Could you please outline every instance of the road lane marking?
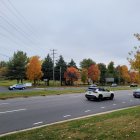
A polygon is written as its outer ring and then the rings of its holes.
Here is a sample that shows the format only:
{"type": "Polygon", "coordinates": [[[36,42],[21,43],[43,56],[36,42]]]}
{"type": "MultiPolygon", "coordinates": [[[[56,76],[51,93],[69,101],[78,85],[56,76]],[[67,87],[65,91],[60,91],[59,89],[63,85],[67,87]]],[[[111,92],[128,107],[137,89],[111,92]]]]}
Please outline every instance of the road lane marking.
{"type": "Polygon", "coordinates": [[[113,104],[114,107],[116,104],[113,104]]]}
{"type": "Polygon", "coordinates": [[[122,102],[124,104],[127,102],[122,102]]]}
{"type": "Polygon", "coordinates": [[[6,105],[10,103],[8,103],[0,103],[0,105],[6,105]]]}
{"type": "Polygon", "coordinates": [[[16,112],[28,110],[24,108],[24,109],[13,110],[3,111],[5,112],[0,112],[0,114],[3,114],[16,112]]]}
{"type": "Polygon", "coordinates": [[[86,110],[85,113],[88,112],[92,111],[90,110],[86,110]]]}
{"type": "Polygon", "coordinates": [[[140,105],[135,105],[137,106],[127,107],[119,109],[112,110],[99,113],[88,115],[83,116],[70,119],[66,120],[53,122],[48,124],[45,124],[43,125],[30,128],[22,129],[24,130],[19,130],[15,131],[2,134],[0,134],[0,137],[7,136],[7,135],[16,134],[18,132],[25,132],[30,130],[34,130],[40,128],[42,128],[48,126],[53,126],[54,125],[63,123],[72,121],[77,120],[83,119],[95,116],[99,116],[104,114],[108,114],[114,112],[121,111],[122,110],[134,108],[139,106],[140,105]]]}
{"type": "Polygon", "coordinates": [[[42,121],[40,122],[33,123],[33,125],[36,125],[44,123],[42,121]]]}
{"type": "Polygon", "coordinates": [[[64,118],[72,116],[70,115],[66,115],[62,117],[64,117],[64,118]]]}
{"type": "Polygon", "coordinates": [[[103,109],[106,107],[101,107],[103,109]]]}

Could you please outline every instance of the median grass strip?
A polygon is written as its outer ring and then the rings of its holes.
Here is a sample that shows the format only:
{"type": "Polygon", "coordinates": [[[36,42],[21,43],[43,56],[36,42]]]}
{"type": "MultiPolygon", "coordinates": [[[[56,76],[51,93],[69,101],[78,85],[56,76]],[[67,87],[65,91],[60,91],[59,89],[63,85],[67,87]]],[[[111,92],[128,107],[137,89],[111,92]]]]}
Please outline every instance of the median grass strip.
{"type": "Polygon", "coordinates": [[[134,108],[122,110],[107,114],[92,117],[79,120],[72,121],[64,123],[52,125],[53,126],[48,126],[28,131],[24,132],[20,132],[15,134],[4,136],[0,138],[2,140],[139,140],[140,138],[140,107],[134,107],[134,108]]]}
{"type": "MultiPolygon", "coordinates": [[[[32,89],[34,90],[32,91],[27,90],[29,91],[24,90],[22,91],[17,90],[5,92],[0,92],[0,99],[4,99],[3,100],[5,99],[12,98],[24,97],[39,96],[55,95],[65,94],[78,93],[85,93],[85,89],[86,91],[87,87],[62,87],[64,88],[60,87],[62,88],[58,87],[54,87],[56,88],[48,89],[50,88],[45,88],[41,90],[36,90],[32,89]],[[57,88],[59,89],[56,89],[57,88]]],[[[114,91],[121,90],[131,90],[136,88],[125,87],[121,86],[123,87],[116,87],[110,88],[112,87],[106,87],[106,88],[114,91]]]]}
{"type": "Polygon", "coordinates": [[[25,91],[27,90],[21,91],[16,91],[2,92],[0,94],[0,99],[4,99],[2,100],[10,98],[25,97],[40,96],[55,95],[67,94],[74,93],[82,93],[86,91],[83,89],[78,89],[72,90],[74,89],[69,89],[67,90],[44,90],[30,91],[25,91]]]}

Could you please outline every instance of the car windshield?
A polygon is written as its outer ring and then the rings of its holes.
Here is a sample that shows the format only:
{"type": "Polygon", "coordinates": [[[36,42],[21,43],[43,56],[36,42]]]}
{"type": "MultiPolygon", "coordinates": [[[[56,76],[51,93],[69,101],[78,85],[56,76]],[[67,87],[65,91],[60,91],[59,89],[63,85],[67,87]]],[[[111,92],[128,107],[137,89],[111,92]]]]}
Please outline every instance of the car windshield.
{"type": "Polygon", "coordinates": [[[94,91],[92,92],[96,91],[97,88],[93,88],[92,87],[88,88],[88,91],[94,91]]]}
{"type": "Polygon", "coordinates": [[[137,89],[135,90],[140,92],[140,89],[137,89]]]}

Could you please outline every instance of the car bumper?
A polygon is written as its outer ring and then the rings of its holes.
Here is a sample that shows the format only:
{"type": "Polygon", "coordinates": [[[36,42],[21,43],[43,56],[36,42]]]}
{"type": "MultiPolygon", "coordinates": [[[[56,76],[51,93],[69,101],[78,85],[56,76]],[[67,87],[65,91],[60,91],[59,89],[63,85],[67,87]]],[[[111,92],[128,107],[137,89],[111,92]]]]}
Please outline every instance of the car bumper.
{"type": "Polygon", "coordinates": [[[96,99],[98,98],[94,95],[87,95],[86,93],[85,97],[89,99],[96,99]]]}
{"type": "Polygon", "coordinates": [[[140,98],[140,94],[135,94],[134,92],[133,96],[139,98],[140,98]]]}

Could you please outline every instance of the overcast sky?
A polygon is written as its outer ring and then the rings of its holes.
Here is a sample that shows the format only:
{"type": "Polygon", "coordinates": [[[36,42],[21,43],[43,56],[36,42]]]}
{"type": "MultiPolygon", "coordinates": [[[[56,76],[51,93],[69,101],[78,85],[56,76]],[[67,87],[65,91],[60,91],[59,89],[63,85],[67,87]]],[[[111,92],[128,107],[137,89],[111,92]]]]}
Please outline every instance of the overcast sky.
{"type": "Polygon", "coordinates": [[[92,58],[95,62],[108,64],[110,61],[114,61],[116,65],[129,65],[126,59],[128,56],[128,52],[132,50],[134,46],[138,46],[140,44],[137,40],[133,35],[135,33],[140,33],[140,0],[0,0],[0,60],[7,60],[13,55],[14,51],[21,50],[26,52],[28,56],[39,55],[42,59],[49,53],[51,53],[50,49],[56,49],[56,59],[61,55],[63,56],[66,62],[69,62],[72,57],[79,67],[79,61],[85,58],[92,58]]]}

